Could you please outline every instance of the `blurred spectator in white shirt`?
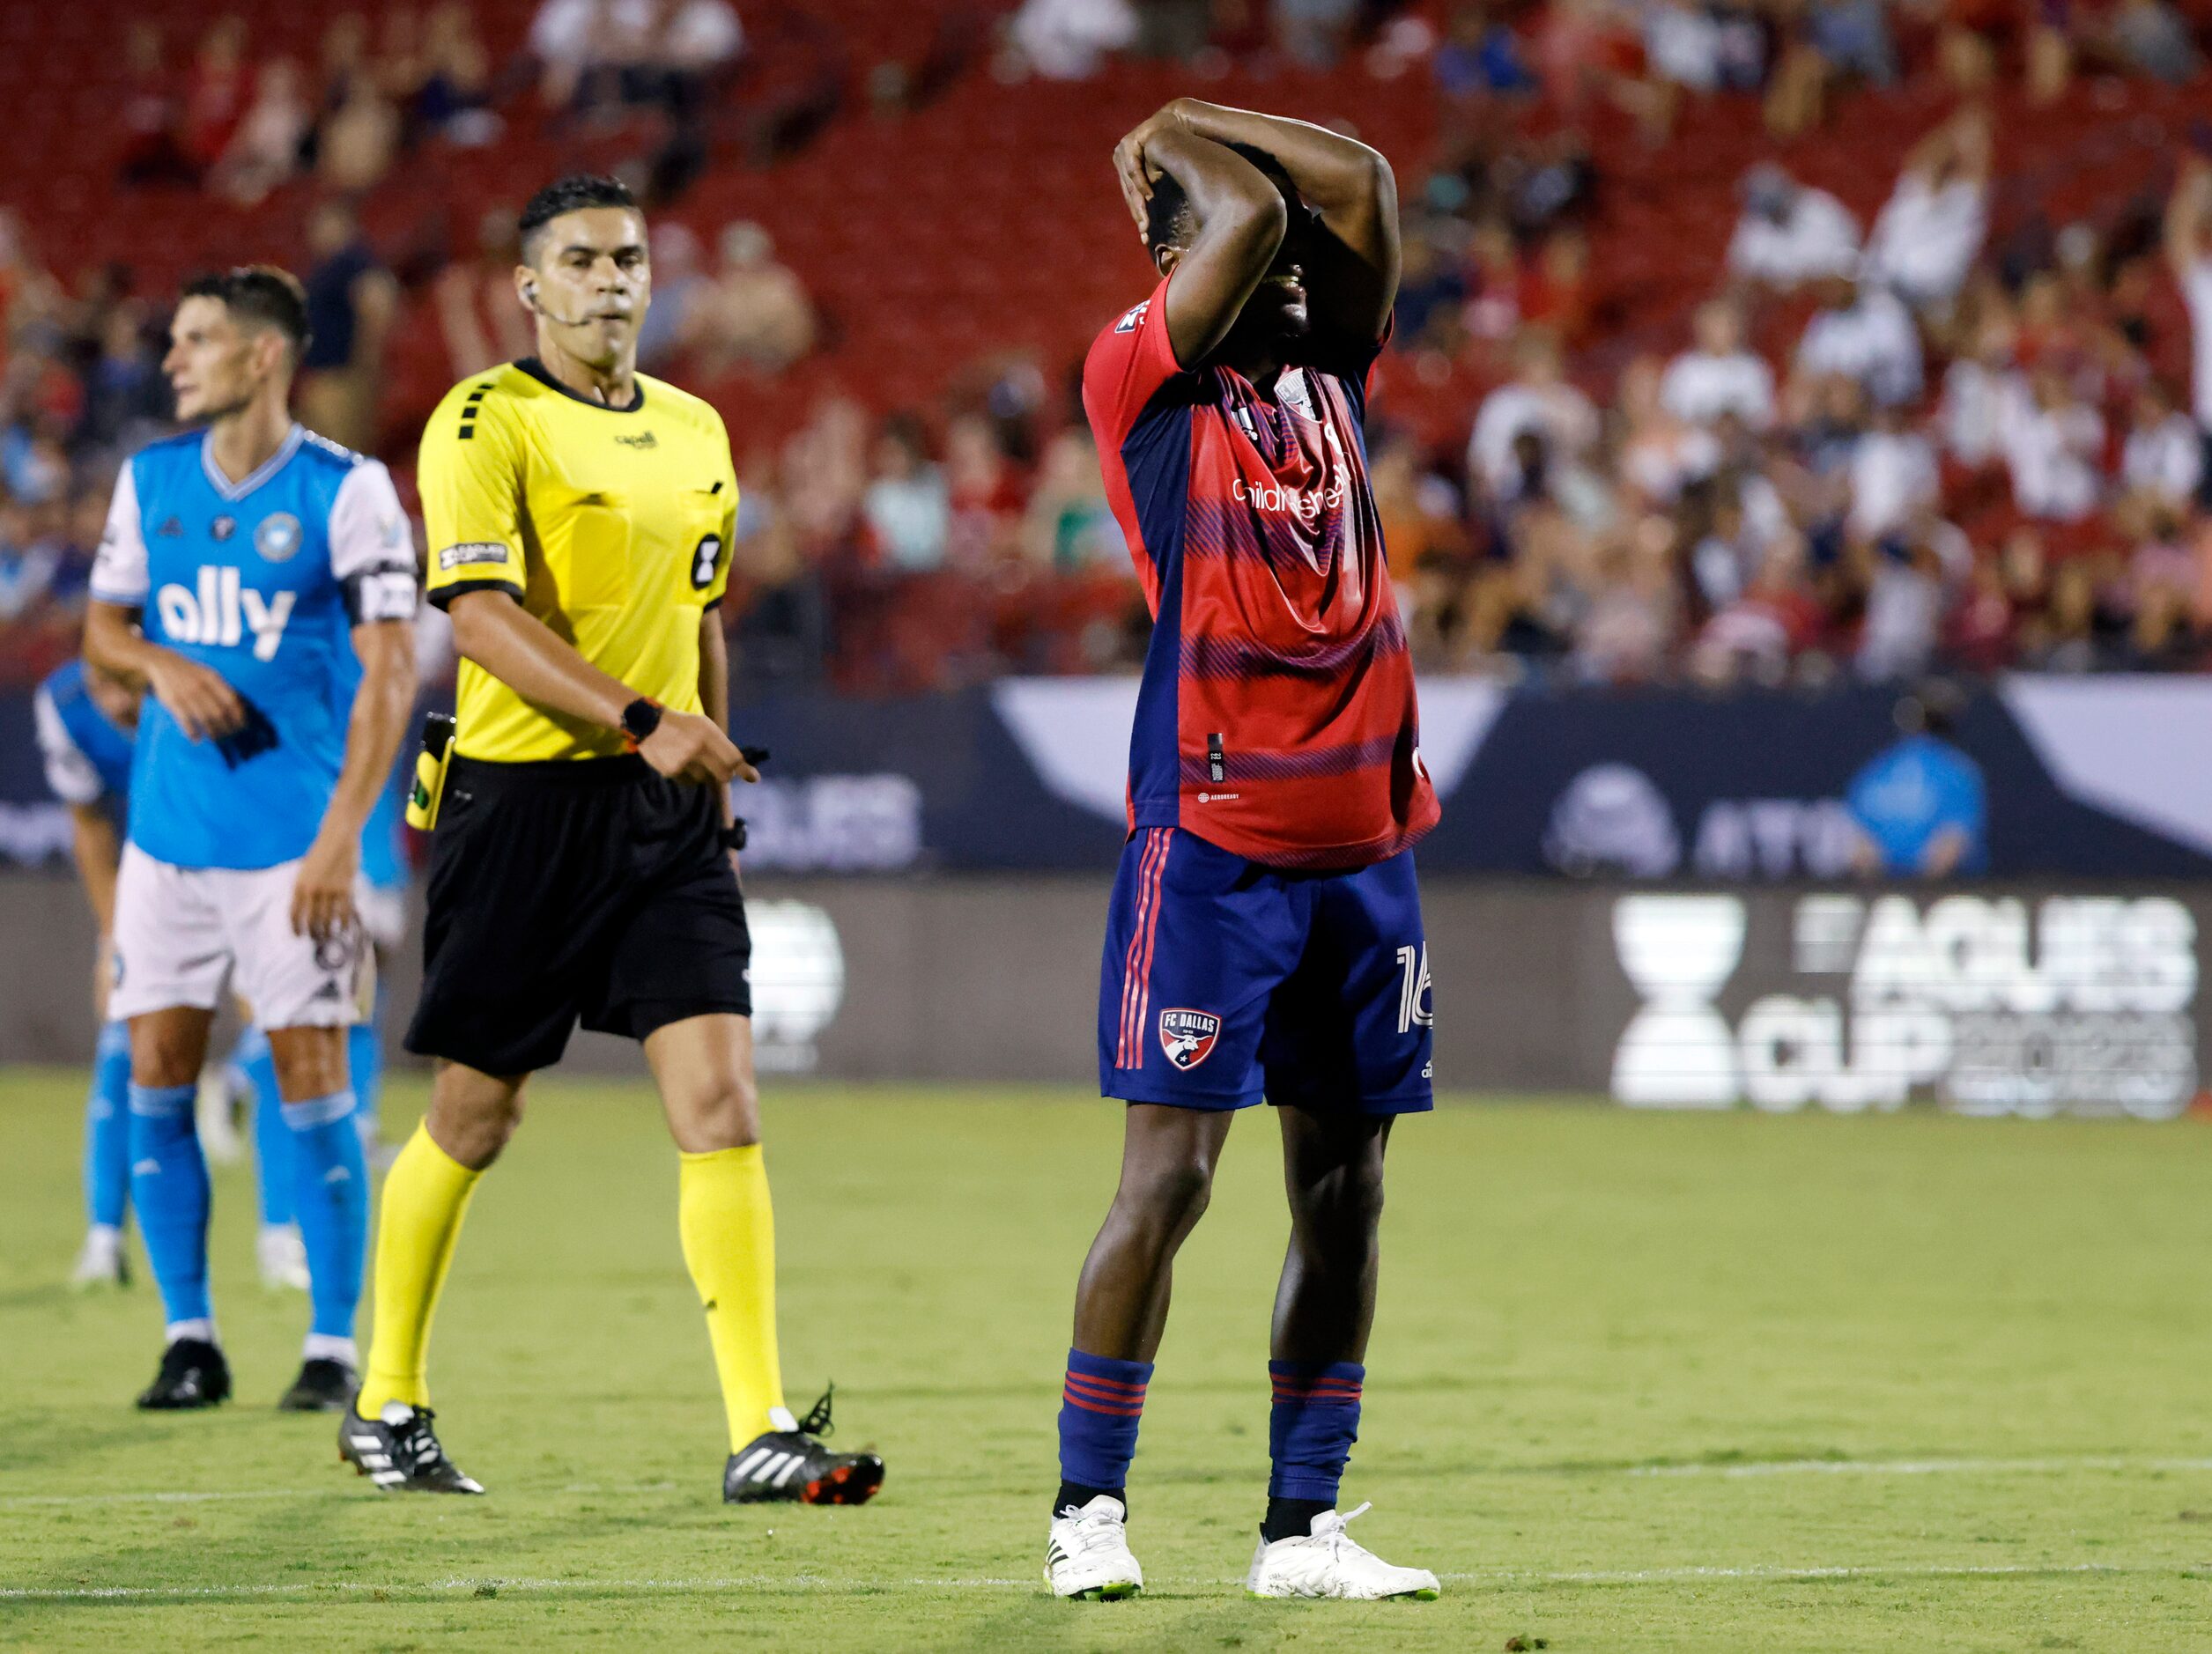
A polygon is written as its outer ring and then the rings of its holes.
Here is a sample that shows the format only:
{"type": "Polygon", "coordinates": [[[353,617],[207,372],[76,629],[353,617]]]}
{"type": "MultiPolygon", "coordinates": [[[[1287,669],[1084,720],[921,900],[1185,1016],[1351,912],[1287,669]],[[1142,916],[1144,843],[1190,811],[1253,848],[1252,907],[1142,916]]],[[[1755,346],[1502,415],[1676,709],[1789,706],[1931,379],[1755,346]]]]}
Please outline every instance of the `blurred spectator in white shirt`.
{"type": "Polygon", "coordinates": [[[921,422],[910,414],[888,418],[876,445],[875,473],[862,497],[862,513],[884,564],[907,572],[936,569],[944,563],[949,524],[949,493],[941,470],[929,461],[921,422]]]}
{"type": "Polygon", "coordinates": [[[1643,42],[1646,59],[1659,78],[1698,92],[1712,92],[1720,86],[1723,64],[1723,34],[1720,23],[1712,12],[1690,0],[1658,0],[1642,10],[1643,42]]]}
{"type": "Polygon", "coordinates": [[[739,14],[729,0],[667,0],[657,49],[663,67],[678,75],[695,76],[711,73],[735,62],[744,51],[745,37],[739,14]]]}
{"type": "Polygon", "coordinates": [[[1820,283],[1823,308],[1811,319],[1800,340],[1794,364],[1794,373],[1805,379],[1839,374],[1860,383],[1875,407],[1898,406],[1916,400],[1922,388],[1922,351],[1913,319],[1902,302],[1885,290],[1833,276],[1820,283]]]}
{"type": "Polygon", "coordinates": [[[247,110],[211,178],[211,185],[233,201],[249,205],[260,201],[295,174],[313,119],[298,63],[287,56],[267,61],[258,73],[255,100],[247,110]]]}
{"type": "Polygon", "coordinates": [[[1969,565],[1972,553],[1954,528],[1925,518],[1914,524],[1911,534],[1893,549],[1867,550],[1865,616],[1854,665],[1860,677],[1876,683],[1919,677],[1927,670],[1936,646],[1944,605],[1948,570],[1939,541],[1950,538],[1969,565]]]}
{"type": "Polygon", "coordinates": [[[1972,470],[2002,462],[2009,406],[2026,393],[2012,362],[2015,330],[2009,313],[1986,316],[1976,331],[1971,352],[1957,358],[1946,371],[1936,420],[1944,449],[1958,462],[1972,470]]]}
{"type": "Polygon", "coordinates": [[[1620,441],[1620,469],[1624,479],[1646,506],[1671,506],[1687,484],[1713,474],[1720,463],[1720,445],[1711,432],[1689,423],[1666,408],[1662,397],[1663,370],[1657,358],[1646,356],[1635,358],[1622,373],[1617,400],[1623,428],[1620,441]]]}
{"type": "Polygon", "coordinates": [[[1878,417],[1873,428],[1862,434],[1854,446],[1849,465],[1850,504],[1846,523],[1851,534],[1861,540],[1876,541],[1900,532],[1918,513],[1938,504],[1941,490],[1940,474],[1933,446],[1920,432],[1907,425],[1893,410],[1878,417]]]}
{"type": "Polygon", "coordinates": [[[2179,411],[2164,385],[2153,378],[2137,392],[2131,412],[2129,432],[2123,446],[2121,473],[2123,485],[2129,493],[2149,498],[2174,511],[2183,509],[2196,494],[2203,478],[2204,445],[2201,434],[2189,417],[2179,411]]]}
{"type": "Polygon", "coordinates": [[[1764,359],[1744,347],[1742,318],[1735,305],[1717,299],[1700,306],[1694,321],[1696,347],[1676,357],[1667,369],[1659,392],[1665,409],[1678,418],[1701,427],[1710,427],[1731,413],[1751,431],[1764,431],[1772,424],[1776,411],[1773,373],[1764,359]]]}
{"type": "Polygon", "coordinates": [[[1010,25],[1010,38],[1030,70],[1048,79],[1084,79],[1096,74],[1110,54],[1133,45],[1138,34],[1138,18],[1128,0],[1025,0],[1010,25]]]}
{"type": "Polygon", "coordinates": [[[1469,443],[1469,469],[1495,500],[1510,497],[1519,480],[1514,440],[1526,432],[1543,438],[1547,454],[1556,465],[1572,465],[1594,445],[1598,434],[1598,414],[1587,397],[1565,379],[1560,352],[1548,336],[1533,330],[1525,334],[1515,348],[1516,377],[1489,394],[1477,414],[1469,443]]]}
{"type": "Polygon", "coordinates": [[[1971,107],[1924,138],[1912,153],[1868,239],[1863,278],[1884,283],[1920,310],[1947,306],[1957,294],[1986,236],[1992,142],[1987,113],[1971,107]]]}
{"type": "Polygon", "coordinates": [[[2023,514],[2048,521],[2079,521],[2097,507],[2101,491],[2100,463],[2105,438],[2104,420],[2095,408],[2079,400],[2064,372],[2048,366],[2038,370],[2030,383],[2030,395],[2016,404],[2008,425],[2006,447],[2015,506],[2023,514]]]}
{"type": "Polygon", "coordinates": [[[738,366],[767,375],[776,374],[812,351],[815,336],[814,310],[803,285],[795,273],[774,258],[773,239],[759,225],[744,220],[725,227],[721,239],[721,268],[711,292],[699,297],[699,319],[693,332],[703,371],[711,374],[738,366]]]}
{"type": "Polygon", "coordinates": [[[1785,292],[1824,276],[1848,273],[1856,267],[1861,240],[1856,221],[1838,199],[1825,192],[1796,183],[1779,166],[1766,161],[1749,170],[1738,188],[1745,205],[1728,247],[1727,265],[1731,276],[1740,281],[1785,292]]]}

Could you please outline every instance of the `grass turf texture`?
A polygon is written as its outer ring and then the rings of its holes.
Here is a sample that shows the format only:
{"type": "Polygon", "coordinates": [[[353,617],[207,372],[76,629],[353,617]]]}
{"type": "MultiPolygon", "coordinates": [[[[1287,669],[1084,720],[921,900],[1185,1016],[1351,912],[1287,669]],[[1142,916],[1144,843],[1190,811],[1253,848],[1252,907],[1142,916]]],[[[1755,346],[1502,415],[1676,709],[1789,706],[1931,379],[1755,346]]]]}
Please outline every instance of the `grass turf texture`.
{"type": "MultiPolygon", "coordinates": [[[[840,1444],[876,1444],[891,1463],[886,1491],[864,1510],[725,1510],[716,1500],[724,1444],[705,1336],[677,1253],[673,1156],[643,1089],[546,1084],[510,1156],[479,1191],[440,1318],[433,1372],[448,1446],[492,1492],[483,1501],[380,1496],[337,1465],[330,1421],[270,1410],[295,1362],[304,1302],[252,1283],[249,1178],[240,1167],[218,1172],[217,1300],[240,1398],[215,1415],[137,1416],[128,1401],[154,1367],[158,1313],[151,1289],[79,1297],[61,1286],[77,1236],[78,1076],[0,1076],[0,1646],[420,1648],[456,1631],[474,1648],[736,1644],[910,1649],[1501,1649],[1516,1634],[1554,1650],[2205,1649],[2212,1633],[2212,1426],[2205,1409],[2212,1140],[2200,1126],[1673,1116],[1570,1107],[1451,1107],[1400,1130],[1364,1434],[1345,1494],[1377,1503],[1354,1532],[1383,1554],[1446,1576],[1439,1604],[1277,1604],[1241,1596],[1266,1472],[1266,1317],[1285,1230],[1272,1121],[1255,1111],[1232,1133],[1213,1207],[1185,1253],[1132,1489],[1148,1595],[1115,1606],[1054,1603],[1037,1583],[1070,1287],[1114,1174],[1117,1109],[1068,1094],[773,1089],[767,1129],[781,1233],[785,1361],[797,1406],[824,1374],[839,1379],[840,1444]]],[[[396,1133],[423,1097],[403,1082],[388,1106],[396,1133]]]]}

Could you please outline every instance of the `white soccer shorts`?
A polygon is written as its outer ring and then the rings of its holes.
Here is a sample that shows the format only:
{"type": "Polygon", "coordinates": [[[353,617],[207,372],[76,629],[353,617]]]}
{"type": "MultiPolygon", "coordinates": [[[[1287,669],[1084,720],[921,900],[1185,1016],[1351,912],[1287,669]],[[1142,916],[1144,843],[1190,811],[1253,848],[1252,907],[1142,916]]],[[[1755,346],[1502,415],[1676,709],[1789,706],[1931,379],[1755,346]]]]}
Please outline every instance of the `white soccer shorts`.
{"type": "Polygon", "coordinates": [[[163,862],[127,844],[120,865],[115,902],[113,980],[107,1015],[122,1019],[176,1007],[217,1008],[227,978],[263,1029],[351,1025],[359,1020],[359,991],[365,947],[359,933],[319,942],[292,929],[291,909],[300,860],[255,870],[182,868],[163,862]]]}

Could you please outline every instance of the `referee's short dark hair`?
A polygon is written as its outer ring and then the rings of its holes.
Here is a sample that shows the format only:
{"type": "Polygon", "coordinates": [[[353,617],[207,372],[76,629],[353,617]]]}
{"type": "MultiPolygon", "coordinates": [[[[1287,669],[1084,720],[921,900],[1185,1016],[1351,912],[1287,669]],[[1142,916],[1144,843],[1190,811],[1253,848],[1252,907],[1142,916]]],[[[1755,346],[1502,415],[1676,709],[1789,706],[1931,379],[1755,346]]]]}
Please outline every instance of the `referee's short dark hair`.
{"type": "Polygon", "coordinates": [[[305,290],[300,281],[289,272],[277,266],[256,264],[198,277],[185,284],[180,298],[206,297],[218,300],[233,318],[248,326],[274,329],[284,336],[296,365],[309,339],[305,290]]]}
{"type": "Polygon", "coordinates": [[[568,174],[540,188],[525,203],[518,221],[522,262],[535,266],[542,239],[541,233],[551,220],[568,212],[592,208],[637,208],[637,203],[629,187],[610,175],[568,174]]]}

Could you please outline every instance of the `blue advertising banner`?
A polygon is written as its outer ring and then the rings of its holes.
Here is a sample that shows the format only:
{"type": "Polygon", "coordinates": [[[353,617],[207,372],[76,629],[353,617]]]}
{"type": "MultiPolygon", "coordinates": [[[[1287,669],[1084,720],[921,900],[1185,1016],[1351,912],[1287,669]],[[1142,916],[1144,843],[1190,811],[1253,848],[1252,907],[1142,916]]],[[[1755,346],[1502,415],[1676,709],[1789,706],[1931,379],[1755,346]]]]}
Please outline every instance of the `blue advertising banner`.
{"type": "MultiPolygon", "coordinates": [[[[1417,853],[1430,871],[1716,882],[1824,880],[1860,874],[2158,878],[2212,875],[2212,679],[2113,676],[2000,679],[1928,707],[1890,690],[1853,685],[1822,692],[1513,691],[1486,680],[1438,678],[1422,683],[1423,755],[1445,804],[1444,822],[1417,853]]],[[[1119,848],[1134,678],[1010,679],[958,694],[886,701],[786,697],[737,708],[741,737],[773,751],[760,786],[741,789],[736,806],[751,825],[748,865],[763,872],[816,873],[1111,868],[1119,848]]],[[[44,786],[28,693],[0,694],[0,860],[33,864],[67,853],[67,819],[44,786]]]]}

